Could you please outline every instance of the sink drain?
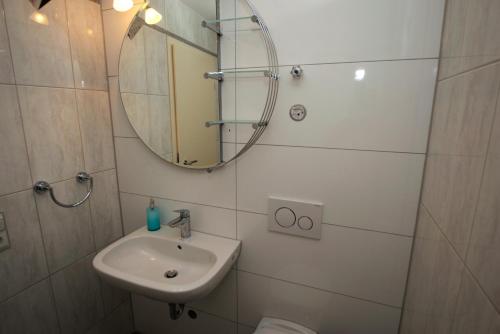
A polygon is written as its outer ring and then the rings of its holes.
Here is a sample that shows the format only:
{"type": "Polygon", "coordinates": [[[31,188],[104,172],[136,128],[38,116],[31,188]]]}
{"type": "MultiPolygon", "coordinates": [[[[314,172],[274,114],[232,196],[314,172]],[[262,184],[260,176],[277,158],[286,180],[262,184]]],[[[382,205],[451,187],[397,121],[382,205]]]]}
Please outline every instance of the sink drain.
{"type": "Polygon", "coordinates": [[[168,270],[164,275],[167,279],[171,279],[177,277],[178,273],[177,270],[168,270]]]}

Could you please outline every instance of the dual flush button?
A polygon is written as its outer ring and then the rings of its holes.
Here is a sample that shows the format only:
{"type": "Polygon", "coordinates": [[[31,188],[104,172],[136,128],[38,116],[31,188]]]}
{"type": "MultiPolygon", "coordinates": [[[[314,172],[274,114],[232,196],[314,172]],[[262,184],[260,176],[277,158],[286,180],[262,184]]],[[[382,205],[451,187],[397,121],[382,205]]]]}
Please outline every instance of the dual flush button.
{"type": "Polygon", "coordinates": [[[282,207],[275,211],[274,219],[275,218],[277,224],[284,228],[290,228],[296,224],[302,230],[308,231],[313,228],[314,224],[311,218],[307,216],[302,216],[298,218],[294,211],[287,207],[282,207]]]}
{"type": "Polygon", "coordinates": [[[308,238],[317,239],[321,239],[321,230],[323,219],[323,205],[322,203],[292,199],[288,199],[275,197],[269,197],[268,214],[268,229],[273,232],[283,233],[308,238]]]}

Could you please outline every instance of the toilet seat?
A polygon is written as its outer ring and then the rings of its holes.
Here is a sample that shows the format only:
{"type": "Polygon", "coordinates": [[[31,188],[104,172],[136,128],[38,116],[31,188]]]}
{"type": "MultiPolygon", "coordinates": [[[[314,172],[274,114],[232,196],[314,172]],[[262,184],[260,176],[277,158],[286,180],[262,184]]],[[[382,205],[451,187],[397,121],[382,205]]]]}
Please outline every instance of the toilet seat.
{"type": "Polygon", "coordinates": [[[317,334],[317,333],[307,328],[289,321],[279,319],[269,318],[263,318],[259,324],[254,334],[317,334]]]}

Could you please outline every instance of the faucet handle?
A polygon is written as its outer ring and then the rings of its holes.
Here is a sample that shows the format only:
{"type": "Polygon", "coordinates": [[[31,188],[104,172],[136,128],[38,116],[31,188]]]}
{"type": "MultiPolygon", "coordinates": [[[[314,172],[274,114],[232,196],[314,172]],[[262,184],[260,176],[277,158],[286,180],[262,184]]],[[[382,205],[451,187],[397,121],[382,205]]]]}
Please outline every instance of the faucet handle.
{"type": "Polygon", "coordinates": [[[174,212],[179,213],[181,218],[186,218],[190,217],[190,211],[187,209],[180,209],[178,210],[174,210],[174,212]]]}

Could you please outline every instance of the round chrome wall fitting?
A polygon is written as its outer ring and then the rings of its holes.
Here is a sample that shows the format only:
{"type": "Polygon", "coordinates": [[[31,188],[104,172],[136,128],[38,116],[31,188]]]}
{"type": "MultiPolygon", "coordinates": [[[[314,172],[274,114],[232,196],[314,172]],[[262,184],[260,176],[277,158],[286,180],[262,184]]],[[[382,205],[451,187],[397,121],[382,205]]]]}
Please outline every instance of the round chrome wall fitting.
{"type": "Polygon", "coordinates": [[[292,120],[297,121],[297,122],[300,121],[304,120],[307,115],[307,110],[305,106],[300,104],[295,104],[297,105],[293,105],[290,109],[289,114],[292,120]]]}
{"type": "Polygon", "coordinates": [[[292,69],[290,73],[294,79],[299,79],[303,77],[303,70],[301,66],[300,65],[296,65],[292,67],[292,69]]]}

